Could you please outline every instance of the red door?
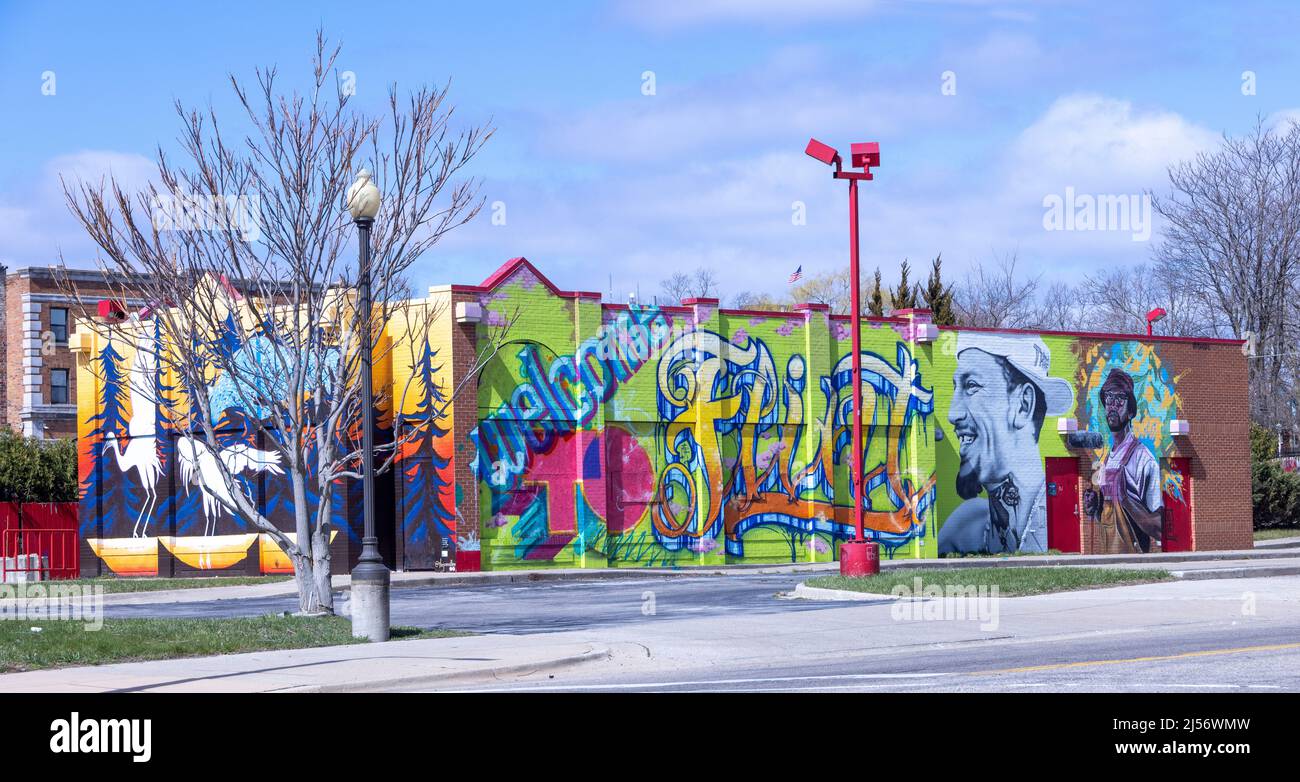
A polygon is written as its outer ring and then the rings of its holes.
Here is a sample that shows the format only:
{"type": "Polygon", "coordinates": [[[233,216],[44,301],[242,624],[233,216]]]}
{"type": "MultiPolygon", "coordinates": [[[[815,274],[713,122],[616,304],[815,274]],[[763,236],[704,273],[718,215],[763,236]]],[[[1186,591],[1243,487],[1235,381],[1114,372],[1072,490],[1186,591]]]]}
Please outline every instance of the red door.
{"type": "Polygon", "coordinates": [[[1064,553],[1079,553],[1081,549],[1081,529],[1079,512],[1078,459],[1071,457],[1050,457],[1046,460],[1047,502],[1047,527],[1048,547],[1064,553]]]}
{"type": "Polygon", "coordinates": [[[1190,469],[1190,461],[1188,457],[1170,457],[1165,460],[1165,467],[1178,478],[1177,485],[1181,489],[1173,490],[1167,486],[1163,494],[1164,516],[1162,539],[1162,551],[1191,551],[1193,547],[1190,503],[1192,491],[1190,469]]]}

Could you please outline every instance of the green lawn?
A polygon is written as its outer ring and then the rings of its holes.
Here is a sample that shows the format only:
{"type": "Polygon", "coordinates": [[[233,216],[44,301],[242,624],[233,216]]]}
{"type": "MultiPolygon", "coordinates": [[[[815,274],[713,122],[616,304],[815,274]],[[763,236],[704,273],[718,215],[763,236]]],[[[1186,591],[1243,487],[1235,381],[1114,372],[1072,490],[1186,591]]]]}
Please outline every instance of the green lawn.
{"type": "MultiPolygon", "coordinates": [[[[105,594],[112,593],[138,592],[265,584],[289,581],[293,578],[286,575],[267,576],[197,577],[193,578],[103,577],[41,582],[33,582],[43,587],[62,585],[102,587],[105,594]]],[[[22,584],[9,584],[16,589],[22,584]]]]}
{"type": "MultiPolygon", "coordinates": [[[[100,630],[87,630],[85,622],[62,620],[0,620],[0,672],[6,673],[46,668],[149,660],[360,643],[367,641],[352,638],[350,620],[339,616],[315,617],[269,615],[249,618],[195,619],[107,619],[100,630]]],[[[458,631],[393,627],[392,639],[442,638],[469,635],[458,631]]]]}
{"type": "Polygon", "coordinates": [[[861,578],[850,578],[836,575],[813,578],[804,582],[811,587],[848,590],[888,595],[899,584],[914,590],[914,579],[921,578],[923,586],[998,587],[1000,596],[1030,595],[1129,584],[1169,580],[1173,577],[1165,570],[1128,570],[1100,568],[1047,566],[1043,567],[1008,567],[986,568],[897,570],[861,578]]]}
{"type": "Polygon", "coordinates": [[[1271,540],[1285,538],[1300,537],[1300,528],[1270,528],[1272,529],[1254,530],[1254,540],[1258,541],[1263,540],[1271,540]]]}

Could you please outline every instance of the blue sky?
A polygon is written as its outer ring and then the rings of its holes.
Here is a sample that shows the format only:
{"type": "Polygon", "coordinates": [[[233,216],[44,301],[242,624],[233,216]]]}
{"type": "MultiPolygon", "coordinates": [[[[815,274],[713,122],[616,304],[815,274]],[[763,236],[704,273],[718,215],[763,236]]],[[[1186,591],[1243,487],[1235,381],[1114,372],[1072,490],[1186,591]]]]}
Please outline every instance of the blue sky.
{"type": "Polygon", "coordinates": [[[726,296],[745,289],[781,295],[790,270],[818,273],[846,263],[845,189],[801,151],[810,135],[846,149],[850,141],[879,140],[884,165],[862,191],[864,263],[892,277],[904,256],[918,266],[942,251],[948,273],[958,277],[974,262],[1017,252],[1026,268],[1071,281],[1098,266],[1147,261],[1154,241],[1134,241],[1130,231],[1045,231],[1043,198],[1067,192],[1126,195],[1164,189],[1166,166],[1214,147],[1222,133],[1245,132],[1259,115],[1272,124],[1300,113],[1300,58],[1293,41],[1300,11],[1285,3],[1092,2],[764,0],[536,3],[24,3],[0,0],[0,261],[13,266],[53,263],[61,250],[71,265],[92,265],[94,250],[65,213],[57,174],[94,178],[109,170],[128,181],[144,181],[157,144],[169,149],[179,127],[171,103],[214,104],[233,123],[227,73],[247,77],[256,65],[276,64],[287,78],[305,74],[316,27],[344,45],[339,67],[356,73],[359,104],[378,107],[390,82],[407,87],[453,79],[452,97],[466,122],[492,118],[500,131],[471,167],[488,202],[505,204],[506,225],[491,225],[488,210],[421,260],[416,283],[479,282],[507,258],[525,254],[562,287],[651,294],[666,274],[707,265],[721,275],[726,296]],[[806,225],[792,224],[795,202],[806,205],[806,225]],[[46,71],[55,73],[55,95],[41,94],[46,71]],[[1242,94],[1244,71],[1254,73],[1255,95],[1242,94]],[[956,94],[943,95],[944,72],[955,74],[956,94]],[[641,91],[646,71],[654,72],[655,95],[641,91]]]}

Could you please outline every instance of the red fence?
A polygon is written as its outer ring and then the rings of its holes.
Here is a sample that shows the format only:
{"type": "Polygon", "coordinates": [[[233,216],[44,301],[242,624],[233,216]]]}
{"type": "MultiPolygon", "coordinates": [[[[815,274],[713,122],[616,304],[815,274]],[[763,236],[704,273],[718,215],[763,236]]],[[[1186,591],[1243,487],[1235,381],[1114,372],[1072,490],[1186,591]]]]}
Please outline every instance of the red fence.
{"type": "Polygon", "coordinates": [[[0,580],[5,582],[21,580],[28,581],[77,578],[80,574],[77,503],[30,503],[22,505],[20,514],[16,503],[0,503],[0,580]]]}

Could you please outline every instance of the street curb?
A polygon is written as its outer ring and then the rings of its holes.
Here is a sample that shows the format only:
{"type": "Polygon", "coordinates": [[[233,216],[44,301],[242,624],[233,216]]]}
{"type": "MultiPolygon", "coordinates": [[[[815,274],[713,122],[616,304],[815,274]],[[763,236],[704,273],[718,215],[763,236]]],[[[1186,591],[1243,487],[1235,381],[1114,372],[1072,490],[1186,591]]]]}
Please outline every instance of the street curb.
{"type": "Polygon", "coordinates": [[[356,681],[339,684],[310,685],[273,691],[277,693],[353,693],[404,687],[473,681],[504,676],[552,671],[611,658],[614,654],[611,648],[598,646],[580,654],[554,658],[537,662],[506,665],[483,669],[449,672],[443,672],[401,677],[392,677],[363,681],[356,681]]]}
{"type": "Polygon", "coordinates": [[[1182,571],[1170,570],[1170,574],[1180,580],[1202,580],[1258,578],[1300,575],[1300,566],[1279,566],[1277,567],[1212,569],[1186,570],[1182,571]]]}
{"type": "Polygon", "coordinates": [[[900,597],[888,594],[870,593],[856,591],[810,587],[803,582],[795,586],[794,593],[786,593],[795,599],[838,602],[862,602],[897,601],[900,597]]]}
{"type": "MultiPolygon", "coordinates": [[[[1300,575],[1300,566],[1281,566],[1275,567],[1175,570],[1166,570],[1174,580],[1183,581],[1262,578],[1270,577],[1300,575]]],[[[846,590],[810,587],[804,582],[799,582],[792,593],[784,593],[787,598],[834,602],[858,602],[891,601],[902,599],[921,599],[916,596],[897,596],[890,594],[859,592],[854,590],[846,590]]],[[[1139,584],[1116,584],[1097,587],[1104,588],[1130,586],[1139,584]]]]}
{"type": "Polygon", "coordinates": [[[1195,562],[1229,560],[1295,559],[1298,553],[1289,550],[1277,551],[1234,550],[1219,551],[1117,555],[1082,555],[1070,554],[1023,557],[969,557],[934,559],[921,559],[885,561],[880,564],[883,569],[952,568],[1013,567],[1046,567],[1127,564],[1142,564],[1159,569],[1165,569],[1165,563],[1195,562]]]}
{"type": "Polygon", "coordinates": [[[1256,541],[1254,545],[1256,550],[1261,549],[1277,549],[1300,548],[1300,536],[1261,541],[1256,541]]]}

